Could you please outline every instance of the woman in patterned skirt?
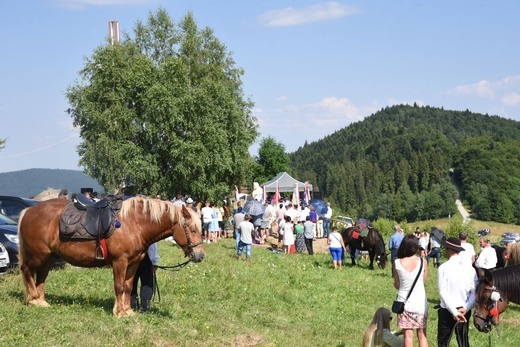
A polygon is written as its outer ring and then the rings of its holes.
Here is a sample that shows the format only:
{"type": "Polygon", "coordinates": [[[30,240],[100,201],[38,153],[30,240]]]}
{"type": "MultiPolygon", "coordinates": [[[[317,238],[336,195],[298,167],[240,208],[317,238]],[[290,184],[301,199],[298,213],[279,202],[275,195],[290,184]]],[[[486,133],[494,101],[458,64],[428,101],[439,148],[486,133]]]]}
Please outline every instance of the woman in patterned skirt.
{"type": "Polygon", "coordinates": [[[414,347],[414,330],[416,330],[419,343],[419,347],[428,347],[428,342],[426,334],[428,310],[428,306],[424,284],[426,282],[428,274],[428,267],[424,259],[419,257],[420,248],[418,240],[416,236],[412,234],[408,234],[404,238],[399,247],[397,257],[394,264],[394,287],[399,290],[397,300],[405,303],[404,312],[396,317],[398,325],[404,332],[404,347],[414,347]],[[414,287],[412,286],[418,274],[420,274],[414,287]],[[406,301],[406,299],[409,293],[411,294],[406,301]]]}

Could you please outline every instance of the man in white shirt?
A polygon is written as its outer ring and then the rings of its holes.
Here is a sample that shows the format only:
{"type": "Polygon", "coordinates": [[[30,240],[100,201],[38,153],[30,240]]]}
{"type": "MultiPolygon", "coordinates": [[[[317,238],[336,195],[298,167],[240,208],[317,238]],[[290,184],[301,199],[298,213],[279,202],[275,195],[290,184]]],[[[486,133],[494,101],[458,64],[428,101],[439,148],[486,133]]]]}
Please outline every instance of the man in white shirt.
{"type": "Polygon", "coordinates": [[[474,248],[472,244],[467,242],[468,236],[469,235],[465,232],[460,232],[459,234],[459,238],[461,242],[461,246],[466,250],[462,253],[461,252],[461,257],[471,265],[475,262],[475,256],[476,254],[474,248]]]}
{"type": "Polygon", "coordinates": [[[292,204],[290,204],[286,207],[285,216],[289,216],[291,219],[291,221],[294,221],[296,214],[296,213],[295,209],[294,209],[292,204]]]}
{"type": "Polygon", "coordinates": [[[205,202],[205,206],[201,210],[202,219],[203,223],[203,235],[205,239],[204,242],[209,243],[210,243],[209,232],[209,227],[211,223],[213,210],[210,206],[211,202],[209,200],[205,202]]]}
{"type": "Polygon", "coordinates": [[[300,216],[301,217],[299,217],[301,221],[305,222],[307,218],[305,217],[309,216],[310,210],[308,206],[302,205],[301,207],[300,216]]]}
{"type": "Polygon", "coordinates": [[[478,256],[475,262],[475,266],[479,268],[486,269],[493,269],[496,267],[498,259],[497,258],[496,250],[491,246],[490,241],[486,237],[482,237],[479,241],[479,244],[481,248],[481,251],[478,256]]]}
{"type": "Polygon", "coordinates": [[[438,287],[440,298],[440,308],[438,311],[438,318],[437,341],[439,347],[449,347],[452,334],[454,330],[457,341],[459,347],[469,347],[468,331],[471,312],[475,302],[475,291],[477,280],[476,270],[462,258],[459,253],[464,250],[459,239],[454,237],[450,237],[441,244],[446,248],[446,255],[449,260],[438,267],[438,287]]]}
{"type": "Polygon", "coordinates": [[[323,221],[323,225],[324,233],[323,237],[327,239],[330,233],[330,225],[332,214],[333,212],[329,201],[327,204],[327,211],[324,216],[323,221]]]}

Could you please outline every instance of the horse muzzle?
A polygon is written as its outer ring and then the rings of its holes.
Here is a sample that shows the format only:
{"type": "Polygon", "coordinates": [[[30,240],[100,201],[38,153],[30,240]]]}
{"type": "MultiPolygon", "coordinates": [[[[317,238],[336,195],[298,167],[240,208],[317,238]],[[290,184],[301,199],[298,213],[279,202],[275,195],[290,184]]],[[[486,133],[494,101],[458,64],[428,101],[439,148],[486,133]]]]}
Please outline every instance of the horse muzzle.
{"type": "Polygon", "coordinates": [[[491,332],[492,328],[492,324],[489,322],[483,322],[482,324],[474,322],[474,324],[477,330],[480,332],[488,333],[491,332]]]}
{"type": "Polygon", "coordinates": [[[198,249],[194,249],[190,254],[190,260],[193,262],[200,262],[204,259],[206,255],[204,251],[205,250],[198,249]]]}
{"type": "Polygon", "coordinates": [[[474,325],[479,332],[489,333],[492,329],[492,326],[495,325],[495,324],[490,316],[486,317],[482,315],[475,312],[474,317],[474,325]],[[477,322],[477,319],[481,320],[479,321],[481,322],[477,322]]]}

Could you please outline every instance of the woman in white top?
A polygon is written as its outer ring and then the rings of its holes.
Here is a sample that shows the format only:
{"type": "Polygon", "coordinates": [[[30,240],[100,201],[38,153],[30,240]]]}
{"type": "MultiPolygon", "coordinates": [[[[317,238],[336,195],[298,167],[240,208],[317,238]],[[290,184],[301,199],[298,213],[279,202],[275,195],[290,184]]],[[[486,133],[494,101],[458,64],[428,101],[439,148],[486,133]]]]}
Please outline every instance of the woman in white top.
{"type": "Polygon", "coordinates": [[[417,256],[420,249],[419,243],[417,238],[414,234],[409,234],[404,237],[398,250],[398,254],[394,265],[394,287],[399,290],[396,300],[405,302],[404,312],[397,316],[399,329],[400,327],[404,332],[404,347],[413,347],[413,330],[417,330],[417,336],[419,343],[419,347],[427,347],[428,345],[426,334],[428,311],[428,306],[424,284],[426,282],[428,274],[428,268],[423,259],[417,256]],[[418,279],[407,301],[406,299],[414,281],[418,274],[418,279]],[[422,270],[419,275],[419,269],[422,262],[422,270]]]}
{"type": "Polygon", "coordinates": [[[343,252],[346,252],[346,248],[343,239],[341,235],[338,231],[338,227],[333,227],[331,232],[327,240],[332,258],[334,267],[334,269],[342,269],[342,264],[343,252]]]}
{"type": "Polygon", "coordinates": [[[426,229],[421,233],[420,234],[419,242],[420,250],[420,255],[422,258],[426,258],[428,247],[430,240],[429,234],[426,229]]]}

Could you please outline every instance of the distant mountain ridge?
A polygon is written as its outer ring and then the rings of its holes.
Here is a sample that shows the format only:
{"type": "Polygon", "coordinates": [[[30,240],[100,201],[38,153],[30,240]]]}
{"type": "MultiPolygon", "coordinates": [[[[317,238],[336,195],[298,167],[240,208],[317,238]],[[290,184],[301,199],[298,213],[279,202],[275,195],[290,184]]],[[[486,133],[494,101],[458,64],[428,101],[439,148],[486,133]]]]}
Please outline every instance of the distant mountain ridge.
{"type": "Polygon", "coordinates": [[[0,173],[0,195],[10,195],[22,197],[29,197],[38,195],[43,191],[50,188],[59,189],[68,189],[69,193],[76,192],[80,192],[81,188],[91,188],[95,191],[100,192],[104,192],[104,188],[94,179],[84,174],[80,171],[75,170],[53,169],[28,169],[26,170],[0,173]]]}

